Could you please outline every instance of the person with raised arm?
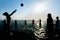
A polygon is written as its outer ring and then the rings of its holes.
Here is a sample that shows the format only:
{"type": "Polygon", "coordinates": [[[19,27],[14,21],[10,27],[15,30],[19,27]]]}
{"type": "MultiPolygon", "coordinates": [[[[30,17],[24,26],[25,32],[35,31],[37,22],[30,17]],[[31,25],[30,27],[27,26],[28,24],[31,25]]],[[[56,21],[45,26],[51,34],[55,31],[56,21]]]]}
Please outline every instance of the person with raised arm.
{"type": "Polygon", "coordinates": [[[8,32],[8,35],[10,35],[10,26],[11,16],[18,10],[16,9],[10,14],[9,14],[6,12],[3,13],[4,16],[6,16],[7,22],[7,26],[8,30],[7,28],[8,32]]]}

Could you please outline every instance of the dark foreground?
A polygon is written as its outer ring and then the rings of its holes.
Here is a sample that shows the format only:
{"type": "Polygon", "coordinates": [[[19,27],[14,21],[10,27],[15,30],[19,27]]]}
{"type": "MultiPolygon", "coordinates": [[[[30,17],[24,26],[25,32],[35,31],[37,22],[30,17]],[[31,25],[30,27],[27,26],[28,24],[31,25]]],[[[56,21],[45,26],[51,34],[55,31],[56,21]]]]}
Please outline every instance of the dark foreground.
{"type": "Polygon", "coordinates": [[[43,40],[60,40],[60,37],[54,37],[50,39],[48,38],[43,38],[43,39],[41,38],[37,38],[34,34],[34,33],[30,31],[29,33],[22,31],[23,32],[16,31],[14,32],[13,30],[10,36],[6,33],[6,34],[2,32],[0,32],[0,40],[38,40],[36,39],[43,40]],[[13,33],[13,34],[12,35],[12,33],[13,33]]]}
{"type": "Polygon", "coordinates": [[[8,34],[3,34],[1,31],[0,36],[0,40],[36,40],[35,37],[35,36],[31,31],[30,33],[22,32],[20,32],[16,31],[11,33],[14,33],[9,36],[8,34]]]}

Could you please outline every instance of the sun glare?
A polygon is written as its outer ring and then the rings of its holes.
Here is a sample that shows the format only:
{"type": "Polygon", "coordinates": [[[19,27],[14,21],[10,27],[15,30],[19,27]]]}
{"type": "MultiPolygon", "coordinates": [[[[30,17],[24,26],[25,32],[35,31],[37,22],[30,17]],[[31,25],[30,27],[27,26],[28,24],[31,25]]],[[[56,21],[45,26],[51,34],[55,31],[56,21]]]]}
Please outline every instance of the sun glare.
{"type": "Polygon", "coordinates": [[[34,11],[35,13],[39,13],[44,12],[47,7],[48,6],[44,3],[36,3],[38,4],[34,5],[34,11]]]}

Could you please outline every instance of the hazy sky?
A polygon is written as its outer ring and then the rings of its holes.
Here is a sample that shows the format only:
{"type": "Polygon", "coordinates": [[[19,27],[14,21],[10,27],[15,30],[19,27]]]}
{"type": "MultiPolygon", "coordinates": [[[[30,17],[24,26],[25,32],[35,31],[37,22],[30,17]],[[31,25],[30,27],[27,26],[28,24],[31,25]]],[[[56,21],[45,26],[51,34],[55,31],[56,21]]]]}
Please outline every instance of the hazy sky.
{"type": "Polygon", "coordinates": [[[11,18],[15,20],[15,19],[18,20],[26,20],[24,19],[29,20],[33,19],[38,20],[40,17],[43,21],[44,20],[47,18],[47,14],[50,13],[51,13],[54,20],[56,16],[59,16],[60,18],[60,0],[0,0],[0,20],[5,19],[5,16],[1,15],[5,12],[8,12],[10,14],[13,10],[17,9],[16,13],[11,16],[11,18]],[[20,5],[22,2],[24,5],[22,8],[20,5]]]}

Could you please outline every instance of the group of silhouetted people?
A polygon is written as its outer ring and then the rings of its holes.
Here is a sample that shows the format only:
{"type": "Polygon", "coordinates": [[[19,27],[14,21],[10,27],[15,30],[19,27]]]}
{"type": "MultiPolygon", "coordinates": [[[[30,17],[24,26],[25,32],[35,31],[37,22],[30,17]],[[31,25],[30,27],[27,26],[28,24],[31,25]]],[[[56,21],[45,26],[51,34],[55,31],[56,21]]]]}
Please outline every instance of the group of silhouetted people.
{"type": "MultiPolygon", "coordinates": [[[[47,31],[46,31],[49,38],[53,38],[54,32],[53,21],[53,19],[50,12],[47,16],[48,17],[47,20],[47,28],[46,26],[47,31]]],[[[10,14],[6,13],[8,12],[3,13],[4,16],[6,16],[6,18],[3,22],[4,31],[5,33],[7,29],[8,32],[8,35],[10,35],[10,25],[11,17],[10,16],[17,11],[15,10],[10,14]],[[7,20],[7,21],[6,22],[6,20],[7,20]]],[[[55,33],[58,34],[59,21],[59,17],[56,17],[56,22],[55,26],[56,24],[55,33]]],[[[15,19],[15,28],[17,28],[17,21],[15,19]]],[[[41,27],[41,18],[39,21],[39,27],[41,27]]],[[[34,18],[32,21],[32,25],[34,25],[34,18]]],[[[23,24],[27,25],[26,19],[24,22],[26,22],[23,24]]]]}
{"type": "Polygon", "coordinates": [[[47,16],[48,17],[47,20],[47,28],[46,26],[47,30],[47,34],[50,39],[52,39],[54,35],[54,34],[58,34],[59,32],[58,33],[59,29],[58,31],[59,27],[59,17],[56,17],[56,21],[55,28],[55,33],[54,30],[53,20],[50,12],[47,16]]]}

